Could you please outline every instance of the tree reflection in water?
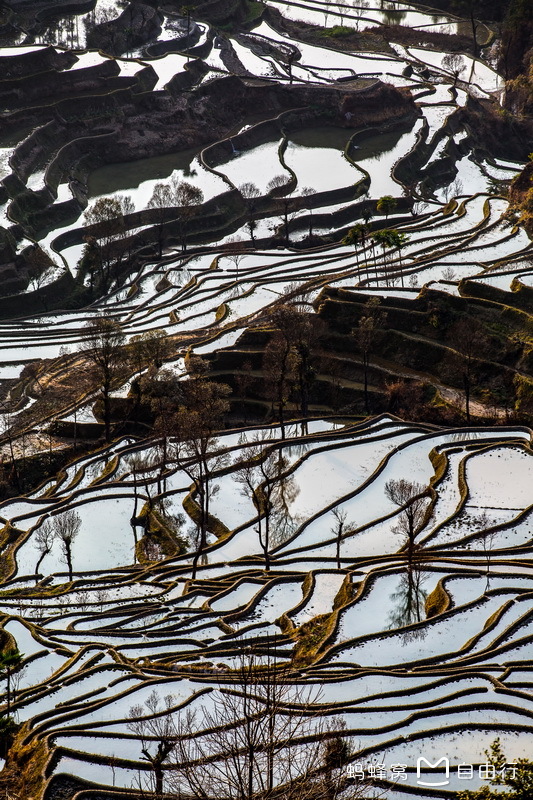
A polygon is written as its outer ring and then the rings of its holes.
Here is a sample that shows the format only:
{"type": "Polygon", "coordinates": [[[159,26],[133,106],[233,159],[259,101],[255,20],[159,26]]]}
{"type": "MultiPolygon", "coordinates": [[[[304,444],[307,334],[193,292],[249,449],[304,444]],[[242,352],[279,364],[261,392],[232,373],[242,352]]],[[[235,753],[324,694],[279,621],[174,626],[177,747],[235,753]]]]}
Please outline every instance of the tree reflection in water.
{"type": "MultiPolygon", "coordinates": [[[[422,572],[420,565],[412,561],[406,565],[405,571],[401,575],[396,591],[391,594],[390,598],[395,606],[389,615],[389,629],[398,629],[421,622],[426,619],[425,604],[428,593],[423,587],[427,580],[428,575],[422,572]]],[[[420,627],[403,633],[403,644],[405,645],[412,641],[424,639],[427,635],[428,631],[427,627],[420,627]]]]}

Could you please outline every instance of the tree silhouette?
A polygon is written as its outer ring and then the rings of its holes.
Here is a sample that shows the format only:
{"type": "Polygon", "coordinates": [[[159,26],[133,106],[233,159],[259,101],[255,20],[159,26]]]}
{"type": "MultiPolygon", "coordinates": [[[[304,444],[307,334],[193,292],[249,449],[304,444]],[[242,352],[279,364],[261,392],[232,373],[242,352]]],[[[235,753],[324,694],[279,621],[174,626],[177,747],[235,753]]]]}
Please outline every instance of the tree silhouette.
{"type": "Polygon", "coordinates": [[[99,277],[100,287],[104,293],[109,289],[113,269],[117,270],[126,254],[127,250],[125,243],[128,233],[125,221],[125,215],[132,213],[134,209],[134,204],[129,196],[117,195],[112,197],[99,197],[85,212],[84,217],[85,225],[91,226],[91,231],[87,233],[87,244],[80,262],[80,267],[91,273],[91,286],[94,281],[94,277],[90,270],[95,270],[99,277]]]}
{"type": "Polygon", "coordinates": [[[337,569],[341,570],[341,544],[347,530],[355,527],[354,522],[347,522],[347,510],[336,508],[332,511],[335,521],[330,531],[334,534],[336,541],[336,553],[337,569]]]}
{"type": "Polygon", "coordinates": [[[179,207],[178,221],[182,250],[185,253],[187,245],[187,231],[190,220],[193,214],[194,207],[200,205],[205,198],[201,189],[186,181],[178,181],[173,176],[172,185],[173,198],[175,205],[179,207]]]}
{"type": "Polygon", "coordinates": [[[291,394],[298,380],[299,366],[299,356],[295,344],[277,328],[273,333],[264,351],[263,364],[263,371],[271,403],[272,414],[276,410],[282,438],[285,439],[285,410],[291,394]]]}
{"type": "Polygon", "coordinates": [[[52,550],[54,539],[54,531],[51,523],[49,520],[45,520],[37,530],[35,534],[35,538],[36,548],[39,554],[39,557],[35,569],[35,579],[37,582],[39,575],[39,569],[41,564],[44,559],[52,550]]]}
{"type": "Polygon", "coordinates": [[[239,186],[239,190],[245,203],[248,213],[248,220],[247,225],[252,245],[255,246],[255,239],[254,234],[256,226],[255,214],[257,207],[257,201],[260,196],[260,192],[257,186],[251,182],[246,182],[239,186]]]}
{"type": "Polygon", "coordinates": [[[110,442],[110,394],[113,381],[127,358],[124,348],[124,335],[119,324],[110,318],[102,316],[95,318],[87,323],[84,330],[85,336],[80,348],[85,357],[94,365],[100,385],[103,404],[103,411],[106,441],[110,442]]]}
{"type": "Polygon", "coordinates": [[[69,574],[69,581],[72,582],[73,578],[72,549],[73,543],[81,527],[82,522],[81,518],[75,510],[68,510],[53,518],[54,533],[55,537],[59,540],[62,553],[62,559],[67,566],[69,574]]]}
{"type": "Polygon", "coordinates": [[[241,494],[249,496],[258,513],[256,530],[263,553],[266,573],[270,570],[270,546],[279,544],[284,540],[290,521],[289,507],[299,492],[293,477],[285,474],[289,464],[282,454],[267,444],[267,438],[258,436],[254,445],[246,449],[243,458],[236,462],[235,480],[241,485],[241,494]]]}
{"type": "Polygon", "coordinates": [[[137,704],[129,709],[127,728],[140,738],[142,756],[149,764],[152,775],[152,779],[150,788],[153,793],[154,800],[161,800],[164,794],[164,777],[168,759],[177,746],[178,729],[174,718],[170,713],[173,703],[173,696],[167,695],[160,706],[161,700],[155,688],[145,702],[145,707],[137,704]]]}
{"type": "Polygon", "coordinates": [[[403,478],[389,481],[385,484],[385,494],[392,502],[400,508],[400,512],[394,532],[405,537],[407,541],[409,561],[412,561],[415,551],[415,540],[425,518],[428,506],[427,488],[420,484],[403,478]]]}
{"type": "Polygon", "coordinates": [[[173,206],[173,194],[170,184],[160,182],[155,185],[151,196],[146,207],[157,210],[158,221],[157,226],[158,250],[160,259],[162,257],[164,240],[165,209],[169,208],[173,206]]]}
{"type": "Polygon", "coordinates": [[[268,183],[267,188],[269,194],[275,197],[282,207],[281,220],[283,227],[285,244],[289,244],[289,224],[298,212],[292,208],[293,204],[292,197],[287,192],[290,185],[290,179],[285,175],[280,174],[273,177],[268,183]]]}
{"type": "Polygon", "coordinates": [[[258,659],[245,652],[238,668],[224,674],[225,682],[220,681],[210,703],[195,711],[186,709],[178,718],[175,755],[177,769],[169,771],[167,779],[171,795],[196,799],[213,798],[220,800],[329,800],[352,800],[369,797],[370,787],[368,781],[354,782],[347,777],[346,766],[354,756],[342,725],[331,723],[313,711],[319,695],[315,689],[291,683],[273,662],[258,659]]]}
{"type": "MultiPolygon", "coordinates": [[[[346,235],[342,240],[342,244],[353,246],[356,255],[357,267],[359,267],[359,256],[358,249],[360,245],[364,245],[366,240],[366,226],[360,223],[358,223],[351,227],[346,235]]],[[[367,279],[368,277],[368,269],[367,271],[367,279]]]]}
{"type": "Polygon", "coordinates": [[[213,473],[227,462],[226,454],[217,452],[217,432],[221,425],[223,417],[229,408],[227,397],[231,392],[231,388],[208,377],[208,365],[203,359],[193,356],[188,359],[187,366],[190,378],[183,382],[183,396],[182,403],[174,416],[173,423],[175,438],[173,446],[172,457],[177,464],[193,482],[196,501],[199,507],[199,516],[197,522],[198,537],[196,551],[193,561],[193,577],[195,576],[199,559],[206,547],[208,530],[210,523],[209,505],[212,492],[215,488],[212,483],[213,473]]]}
{"type": "Polygon", "coordinates": [[[7,716],[9,716],[11,705],[11,679],[13,675],[20,667],[23,661],[24,655],[20,653],[17,647],[16,647],[5,650],[0,656],[0,672],[5,675],[6,681],[6,692],[7,716]]]}
{"type": "Polygon", "coordinates": [[[442,64],[443,68],[451,72],[454,78],[453,86],[455,87],[461,73],[465,70],[466,66],[463,56],[457,53],[447,53],[442,60],[442,64]]]}
{"type": "Polygon", "coordinates": [[[380,330],[384,326],[386,319],[386,313],[380,310],[380,298],[376,297],[371,297],[365,304],[363,314],[360,319],[357,327],[353,332],[355,335],[358,347],[361,353],[363,366],[364,378],[364,398],[365,410],[368,415],[370,411],[368,384],[368,376],[370,360],[370,356],[380,330]]]}
{"type": "Polygon", "coordinates": [[[467,423],[470,423],[470,412],[472,377],[476,362],[482,357],[488,346],[488,338],[484,332],[482,325],[475,319],[464,317],[456,322],[451,328],[449,336],[449,341],[456,354],[455,360],[461,373],[465,397],[465,408],[467,423]]]}
{"type": "Polygon", "coordinates": [[[396,200],[393,196],[387,195],[382,197],[378,200],[376,205],[376,209],[380,214],[384,214],[386,219],[388,218],[389,214],[393,213],[396,208],[397,204],[396,200]]]}

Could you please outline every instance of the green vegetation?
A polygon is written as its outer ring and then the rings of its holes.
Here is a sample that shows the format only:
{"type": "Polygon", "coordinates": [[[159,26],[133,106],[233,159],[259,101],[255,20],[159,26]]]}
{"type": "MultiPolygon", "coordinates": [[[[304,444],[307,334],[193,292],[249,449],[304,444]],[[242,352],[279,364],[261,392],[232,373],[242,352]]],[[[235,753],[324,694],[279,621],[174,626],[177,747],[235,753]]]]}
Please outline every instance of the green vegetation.
{"type": "Polygon", "coordinates": [[[377,202],[376,207],[378,213],[385,215],[386,220],[390,214],[394,212],[397,206],[397,202],[395,198],[389,195],[381,197],[377,202]]]}
{"type": "Polygon", "coordinates": [[[474,791],[469,790],[457,793],[457,800],[530,800],[533,796],[533,761],[526,759],[518,759],[515,770],[505,766],[508,762],[506,757],[502,750],[499,737],[491,745],[489,750],[485,751],[487,762],[493,769],[495,776],[491,781],[491,786],[503,787],[503,791],[492,789],[488,786],[484,786],[478,790],[474,791]]]}
{"type": "Polygon", "coordinates": [[[352,28],[341,25],[336,25],[324,31],[321,35],[328,38],[338,38],[351,35],[357,32],[352,28]]]}
{"type": "Polygon", "coordinates": [[[10,707],[12,698],[11,691],[11,682],[13,674],[19,669],[25,656],[20,653],[16,647],[3,651],[0,655],[0,673],[5,675],[6,683],[7,721],[5,721],[6,729],[13,730],[9,727],[13,720],[10,720],[10,707]]]}

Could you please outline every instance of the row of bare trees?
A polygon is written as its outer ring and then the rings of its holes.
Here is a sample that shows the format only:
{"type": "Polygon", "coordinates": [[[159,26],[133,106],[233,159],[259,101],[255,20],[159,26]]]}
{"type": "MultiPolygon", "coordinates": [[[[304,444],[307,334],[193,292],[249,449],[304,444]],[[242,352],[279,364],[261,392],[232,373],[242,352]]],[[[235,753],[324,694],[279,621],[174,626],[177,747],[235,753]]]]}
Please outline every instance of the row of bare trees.
{"type": "Polygon", "coordinates": [[[263,361],[263,373],[271,403],[272,411],[280,426],[281,439],[285,438],[286,410],[292,394],[297,394],[299,413],[304,420],[308,416],[310,391],[316,376],[316,362],[312,358],[316,346],[320,337],[324,332],[325,326],[321,320],[314,315],[300,311],[294,303],[286,302],[278,305],[270,315],[271,336],[265,349],[263,361]]]}
{"type": "Polygon", "coordinates": [[[51,552],[55,542],[59,543],[61,555],[61,559],[68,569],[69,581],[73,581],[73,544],[80,530],[82,522],[80,515],[74,509],[69,509],[52,518],[44,520],[35,533],[35,546],[38,554],[38,558],[35,569],[35,580],[39,580],[39,570],[44,559],[51,552]]]}
{"type": "Polygon", "coordinates": [[[255,529],[264,558],[265,571],[269,572],[271,564],[271,549],[286,540],[293,531],[295,521],[291,512],[291,505],[299,493],[299,488],[294,478],[290,473],[288,460],[282,455],[282,451],[268,444],[266,436],[257,435],[253,444],[243,451],[243,456],[236,464],[238,468],[234,475],[241,488],[241,494],[251,499],[258,515],[255,529]]]}
{"type": "MultiPolygon", "coordinates": [[[[110,289],[114,279],[119,277],[122,268],[132,255],[133,237],[137,229],[128,223],[127,217],[135,211],[135,206],[130,196],[117,194],[111,197],[99,197],[84,214],[84,225],[89,228],[84,238],[85,244],[79,264],[80,275],[88,278],[91,291],[97,288],[99,292],[104,294],[110,289]]],[[[202,190],[187,181],[181,181],[173,175],[168,183],[159,182],[155,186],[147,207],[155,210],[159,257],[161,257],[165,240],[165,222],[171,219],[177,222],[182,251],[186,251],[188,229],[195,207],[203,202],[204,196],[202,190]],[[175,209],[171,216],[168,209],[175,209]]]]}
{"type": "Polygon", "coordinates": [[[202,696],[194,709],[176,710],[173,696],[162,698],[154,691],[143,705],[132,706],[129,713],[129,729],[140,742],[142,757],[148,766],[143,775],[139,774],[138,787],[143,796],[156,799],[184,797],[193,800],[330,800],[385,797],[386,792],[368,782],[350,778],[347,767],[355,756],[353,745],[342,723],[330,723],[320,712],[320,694],[311,687],[296,683],[270,659],[255,657],[249,648],[238,660],[238,668],[226,672],[214,690],[202,696]]]}
{"type": "MultiPolygon", "coordinates": [[[[313,238],[313,215],[312,208],[306,209],[302,207],[306,199],[317,192],[311,187],[303,187],[299,195],[295,195],[294,190],[290,190],[290,181],[286,175],[275,175],[267,185],[267,191],[269,195],[276,198],[281,208],[279,222],[283,232],[283,239],[287,245],[290,240],[290,224],[302,211],[308,210],[308,236],[310,243],[313,238]]],[[[244,201],[247,211],[247,220],[246,224],[252,245],[255,245],[255,231],[257,227],[257,221],[256,217],[261,193],[257,185],[252,182],[246,182],[239,186],[239,190],[244,201]]]]}

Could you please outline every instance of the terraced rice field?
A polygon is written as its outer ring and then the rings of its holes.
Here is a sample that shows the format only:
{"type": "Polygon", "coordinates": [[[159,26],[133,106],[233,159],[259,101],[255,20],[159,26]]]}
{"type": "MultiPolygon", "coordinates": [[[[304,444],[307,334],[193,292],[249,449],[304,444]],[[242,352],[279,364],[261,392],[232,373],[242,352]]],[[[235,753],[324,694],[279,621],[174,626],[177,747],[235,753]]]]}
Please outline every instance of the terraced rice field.
{"type": "MultiPolygon", "coordinates": [[[[28,42],[24,35],[0,51],[13,76],[34,74],[23,65],[41,49],[51,75],[72,81],[73,96],[43,101],[39,94],[4,97],[0,196],[3,224],[19,253],[36,241],[54,262],[39,285],[14,288],[15,313],[0,299],[0,375],[8,405],[19,385],[20,401],[4,413],[3,459],[51,453],[47,481],[0,503],[4,584],[0,596],[3,626],[25,658],[12,683],[11,712],[23,724],[20,743],[35,750],[36,798],[87,797],[91,786],[106,800],[113,790],[153,792],[155,773],[147,756],[158,743],[137,720],[185,720],[194,711],[198,738],[237,684],[237,669],[251,659],[286,676],[285,709],[297,708],[306,699],[311,716],[301,736],[341,729],[353,749],[344,770],[381,765],[377,782],[391,800],[453,797],[453,792],[483,785],[476,768],[497,735],[509,761],[531,756],[533,469],[530,429],[524,425],[483,425],[489,409],[478,399],[474,423],[457,427],[402,420],[390,414],[336,414],[315,399],[305,420],[235,425],[220,432],[209,453],[210,531],[198,559],[193,481],[165,437],[125,432],[74,459],[56,474],[51,456],[72,443],[73,420],[103,433],[95,388],[57,403],[38,423],[24,416],[40,394],[34,380],[17,383],[25,363],[38,362],[43,375],[69,373],[87,342],[87,323],[102,315],[118,324],[127,342],[136,335],[162,330],[173,344],[164,366],[185,381],[191,354],[209,358],[238,351],[247,331],[264,323],[283,296],[298,296],[300,307],[310,311],[325,289],[343,289],[400,302],[434,290],[453,298],[532,285],[531,240],[507,212],[509,203],[494,187],[511,180],[524,165],[495,159],[478,147],[461,114],[468,98],[500,98],[502,83],[485,48],[477,61],[466,55],[457,81],[446,66],[445,52],[391,42],[386,52],[343,48],[333,36],[320,45],[301,40],[287,23],[350,27],[359,32],[397,23],[424,32],[465,33],[466,22],[402,3],[267,2],[268,13],[238,33],[221,34],[203,20],[164,13],[159,35],[115,57],[88,47],[82,14],[28,42]],[[117,146],[99,146],[123,135],[114,115],[123,103],[129,124],[179,107],[186,88],[191,97],[215,98],[235,75],[251,91],[263,86],[289,91],[373,92],[379,81],[410,91],[417,108],[400,126],[333,125],[327,118],[292,126],[290,109],[264,107],[217,140],[197,146],[153,149],[154,132],[147,127],[145,155],[120,163],[117,146]],[[126,226],[136,269],[109,283],[106,293],[81,308],[53,302],[70,280],[90,285],[80,266],[87,219],[100,198],[130,196],[126,226]],[[187,181],[203,192],[202,225],[189,224],[185,253],[170,213],[158,255],[159,221],[145,212],[156,185],[173,181],[187,181]],[[399,200],[388,218],[373,220],[407,235],[402,249],[376,246],[370,239],[348,247],[341,237],[384,194],[399,200]],[[177,519],[183,552],[171,556],[156,547],[139,561],[143,507],[177,519]],[[418,485],[425,498],[413,549],[406,544],[404,507],[392,500],[386,486],[403,478],[418,485]],[[67,510],[78,513],[81,526],[72,546],[72,581],[57,538],[44,557],[39,531],[67,510]],[[248,477],[253,488],[275,486],[271,510],[259,512],[242,472],[259,446],[261,453],[248,477]],[[418,758],[450,760],[450,776],[437,788],[433,771],[417,773],[418,758]],[[110,103],[108,120],[75,119],[76,92],[84,105],[110,103]],[[282,205],[267,185],[281,174],[291,203],[285,232],[282,205]],[[255,204],[230,205],[239,187],[253,180],[258,190],[255,204]],[[458,778],[459,763],[476,765],[472,781],[458,778]],[[261,463],[274,470],[267,481],[261,463]],[[407,765],[399,777],[390,767],[407,765]],[[82,72],[91,88],[83,94],[82,72]]],[[[171,752],[163,763],[163,788],[177,797],[177,756],[171,752]]],[[[115,402],[129,395],[133,374],[112,388],[115,402]]],[[[95,11],[116,18],[123,8],[98,0],[95,11]]],[[[448,401],[461,405],[461,394],[448,386],[448,401]]]]}

